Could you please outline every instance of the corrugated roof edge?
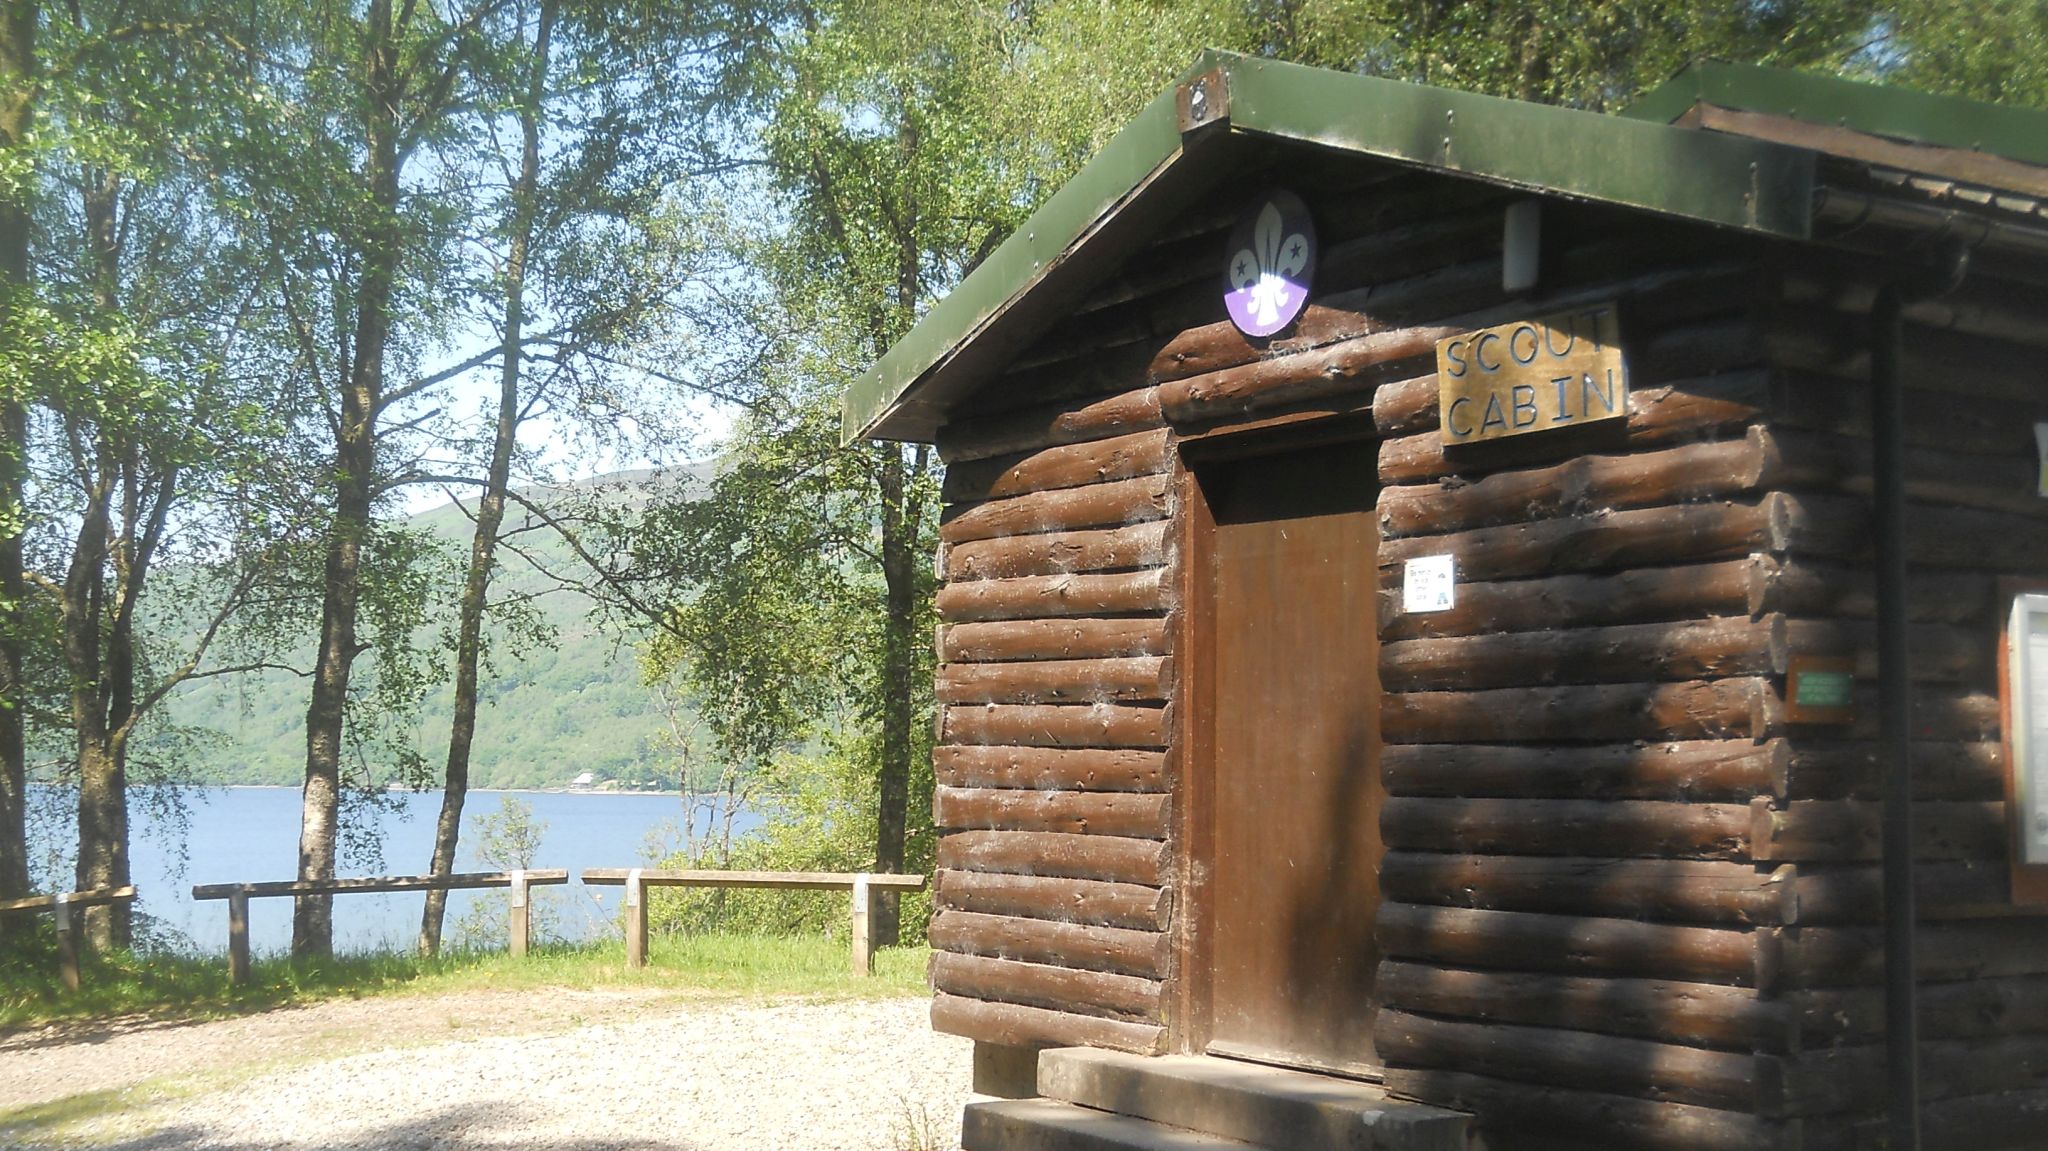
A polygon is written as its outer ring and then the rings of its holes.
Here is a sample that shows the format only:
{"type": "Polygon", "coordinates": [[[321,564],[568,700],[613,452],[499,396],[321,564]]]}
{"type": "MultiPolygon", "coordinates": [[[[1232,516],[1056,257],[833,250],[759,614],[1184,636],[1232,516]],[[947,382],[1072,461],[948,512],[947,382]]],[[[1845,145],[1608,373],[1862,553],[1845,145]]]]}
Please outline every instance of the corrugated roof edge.
{"type": "Polygon", "coordinates": [[[957,350],[984,333],[1141,187],[1181,160],[1177,93],[1179,86],[1211,70],[1224,73],[1230,131],[1329,147],[1541,192],[1627,205],[1719,225],[1802,239],[1810,236],[1814,173],[1813,152],[1739,137],[1270,61],[1214,50],[1203,53],[1181,79],[1155,99],[1118,135],[849,389],[843,405],[843,439],[894,438],[888,422],[912,407],[918,384],[944,369],[957,350]]]}
{"type": "Polygon", "coordinates": [[[1670,124],[1701,101],[1723,108],[1781,116],[1802,122],[1842,127],[1877,136],[1933,146],[1977,151],[2027,163],[2048,165],[2048,111],[1974,101],[1822,75],[1712,60],[1696,61],[1619,113],[1626,118],[1670,124]]]}

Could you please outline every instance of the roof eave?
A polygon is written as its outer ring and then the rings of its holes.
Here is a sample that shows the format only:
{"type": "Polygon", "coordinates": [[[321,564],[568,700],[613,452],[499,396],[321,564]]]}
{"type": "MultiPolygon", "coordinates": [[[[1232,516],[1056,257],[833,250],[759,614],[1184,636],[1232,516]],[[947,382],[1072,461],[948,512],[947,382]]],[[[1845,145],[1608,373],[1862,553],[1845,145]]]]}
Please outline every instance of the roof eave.
{"type": "Polygon", "coordinates": [[[919,395],[962,362],[962,353],[1018,315],[1018,304],[1060,274],[1077,252],[1144,191],[1168,186],[1207,149],[1183,150],[1184,90],[1197,79],[1220,84],[1197,131],[1289,141],[1383,159],[1547,194],[1631,207],[1720,226],[1798,239],[1810,237],[1816,161],[1813,152],[1754,140],[1209,51],[1175,86],[1163,93],[849,389],[843,410],[844,438],[929,440],[943,422],[945,411],[919,395]]]}
{"type": "Polygon", "coordinates": [[[2025,164],[2048,165],[2048,110],[1990,103],[1796,71],[1713,60],[1694,61],[1667,82],[1636,100],[1620,116],[1662,124],[1672,124],[1699,103],[1759,113],[1817,125],[1841,128],[1922,145],[1980,152],[2025,164]]]}
{"type": "MultiPolygon", "coordinates": [[[[959,348],[979,337],[1013,300],[1030,292],[1140,189],[1157,180],[1182,153],[1175,85],[1154,99],[1072,178],[940,301],[866,373],[850,387],[843,406],[843,438],[927,439],[937,425],[935,415],[918,411],[914,386],[949,363],[959,348]]],[[[1191,74],[1207,70],[1213,57],[1205,52],[1191,74]]]]}

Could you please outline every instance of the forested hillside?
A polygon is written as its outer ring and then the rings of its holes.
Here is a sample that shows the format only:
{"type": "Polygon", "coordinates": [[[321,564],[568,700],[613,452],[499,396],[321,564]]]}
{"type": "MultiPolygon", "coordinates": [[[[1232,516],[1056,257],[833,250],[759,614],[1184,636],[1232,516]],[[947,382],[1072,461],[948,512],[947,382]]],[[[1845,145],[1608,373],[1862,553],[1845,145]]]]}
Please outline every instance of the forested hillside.
{"type": "MultiPolygon", "coordinates": [[[[603,781],[676,787],[677,765],[661,734],[671,729],[654,690],[645,684],[633,644],[592,616],[594,599],[549,575],[577,575],[582,569],[558,535],[542,528],[518,535],[518,550],[500,550],[501,573],[493,585],[493,599],[529,603],[543,626],[541,638],[510,636],[502,615],[491,616],[485,673],[479,683],[479,718],[472,771],[475,785],[487,788],[562,787],[587,770],[603,781]]],[[[302,781],[305,757],[306,683],[302,677],[275,671],[196,683],[177,700],[168,714],[171,724],[202,730],[199,777],[222,783],[296,785],[302,781]]],[[[470,515],[452,502],[409,517],[408,525],[431,534],[455,558],[466,553],[472,528],[470,515]]],[[[426,698],[413,746],[430,765],[446,752],[451,689],[445,682],[426,698]]],[[[646,472],[602,477],[592,483],[618,484],[646,480],[646,472]]]]}

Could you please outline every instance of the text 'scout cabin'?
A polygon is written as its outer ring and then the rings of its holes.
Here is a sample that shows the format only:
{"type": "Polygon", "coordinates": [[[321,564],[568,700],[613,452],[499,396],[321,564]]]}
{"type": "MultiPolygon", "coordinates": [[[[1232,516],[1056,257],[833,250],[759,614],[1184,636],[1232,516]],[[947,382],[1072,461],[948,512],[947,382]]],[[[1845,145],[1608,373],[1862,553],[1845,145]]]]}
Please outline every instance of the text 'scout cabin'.
{"type": "Polygon", "coordinates": [[[967,1148],[1141,1146],[1147,1123],[1265,1146],[1711,1149],[1899,1147],[1914,1127],[1929,1148],[2048,1147],[2048,116],[1768,70],[1701,64],[1617,118],[1216,54],[1204,57],[919,324],[849,396],[847,435],[934,442],[948,465],[940,557],[934,1026],[974,1040],[981,1089],[1018,1098],[969,1108],[967,1148]]]}

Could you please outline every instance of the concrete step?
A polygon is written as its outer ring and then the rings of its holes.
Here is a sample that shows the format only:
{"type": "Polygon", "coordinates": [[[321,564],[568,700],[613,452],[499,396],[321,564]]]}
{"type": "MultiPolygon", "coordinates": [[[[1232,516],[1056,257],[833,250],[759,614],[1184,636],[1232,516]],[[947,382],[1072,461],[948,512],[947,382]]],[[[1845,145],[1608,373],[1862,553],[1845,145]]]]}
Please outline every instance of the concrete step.
{"type": "Polygon", "coordinates": [[[1207,1056],[1140,1056],[1087,1048],[1065,1048],[1041,1052],[1036,1081],[1040,1096],[1107,1112],[1154,1121],[1276,1151],[1468,1151],[1472,1144],[1468,1115],[1391,1098],[1375,1084],[1207,1056]]]}
{"type": "Polygon", "coordinates": [[[963,1111],[961,1141],[962,1151],[1261,1151],[1242,1142],[1048,1099],[1040,1098],[971,1103],[963,1111]]]}

